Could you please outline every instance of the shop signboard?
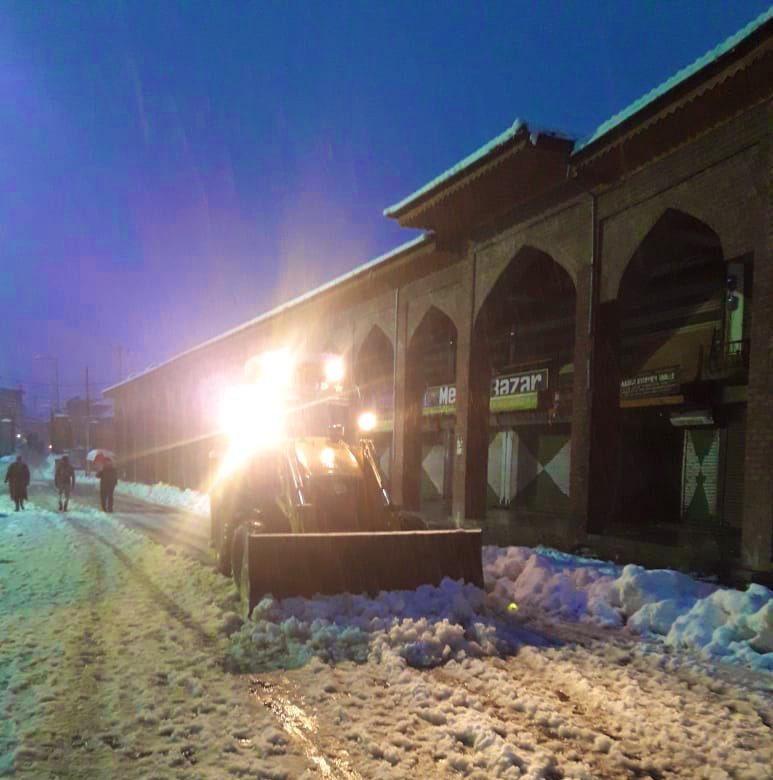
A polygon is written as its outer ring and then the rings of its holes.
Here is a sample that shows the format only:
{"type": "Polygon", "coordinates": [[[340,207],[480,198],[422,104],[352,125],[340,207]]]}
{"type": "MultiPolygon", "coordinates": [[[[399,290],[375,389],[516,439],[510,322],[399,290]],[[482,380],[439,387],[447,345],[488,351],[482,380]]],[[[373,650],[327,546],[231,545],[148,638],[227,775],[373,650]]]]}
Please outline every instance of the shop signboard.
{"type": "Polygon", "coordinates": [[[445,384],[447,385],[434,386],[428,387],[425,392],[423,402],[423,413],[427,415],[436,414],[450,414],[454,412],[456,399],[456,389],[454,384],[445,384]]]}
{"type": "Polygon", "coordinates": [[[549,372],[547,367],[535,370],[497,377],[492,382],[490,408],[492,412],[527,410],[537,409],[538,404],[538,392],[548,390],[549,380],[549,372]]]}
{"type": "Polygon", "coordinates": [[[671,366],[641,373],[631,377],[625,378],[621,381],[620,392],[621,399],[625,400],[677,395],[680,391],[679,366],[671,366]]]}
{"type": "MultiPolygon", "coordinates": [[[[491,382],[490,409],[494,412],[503,411],[536,409],[538,404],[538,392],[548,389],[549,372],[547,368],[495,377],[491,382]]],[[[423,411],[424,415],[439,414],[450,414],[455,411],[456,397],[456,389],[454,384],[427,387],[423,401],[423,411]]]]}

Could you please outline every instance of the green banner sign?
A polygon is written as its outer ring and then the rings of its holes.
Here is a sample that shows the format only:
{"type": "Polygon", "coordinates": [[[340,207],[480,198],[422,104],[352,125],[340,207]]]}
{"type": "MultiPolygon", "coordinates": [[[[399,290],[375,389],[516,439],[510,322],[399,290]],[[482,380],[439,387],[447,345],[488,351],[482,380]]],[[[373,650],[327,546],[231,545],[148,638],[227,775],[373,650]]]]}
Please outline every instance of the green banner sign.
{"type": "MultiPolygon", "coordinates": [[[[538,393],[549,388],[549,372],[547,368],[496,377],[491,382],[490,407],[491,412],[536,409],[538,404],[538,393]]],[[[427,387],[424,395],[423,410],[424,415],[441,414],[451,414],[455,411],[456,397],[456,389],[454,384],[427,387]]]]}

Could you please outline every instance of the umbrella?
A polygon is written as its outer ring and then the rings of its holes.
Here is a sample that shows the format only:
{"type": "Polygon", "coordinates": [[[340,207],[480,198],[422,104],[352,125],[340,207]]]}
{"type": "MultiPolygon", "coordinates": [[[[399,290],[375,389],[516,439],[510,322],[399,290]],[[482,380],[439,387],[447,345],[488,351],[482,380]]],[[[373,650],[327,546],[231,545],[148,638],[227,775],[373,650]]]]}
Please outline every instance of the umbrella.
{"type": "Polygon", "coordinates": [[[87,465],[96,469],[100,469],[106,460],[114,460],[114,454],[112,451],[104,449],[93,449],[87,455],[87,465]]]}

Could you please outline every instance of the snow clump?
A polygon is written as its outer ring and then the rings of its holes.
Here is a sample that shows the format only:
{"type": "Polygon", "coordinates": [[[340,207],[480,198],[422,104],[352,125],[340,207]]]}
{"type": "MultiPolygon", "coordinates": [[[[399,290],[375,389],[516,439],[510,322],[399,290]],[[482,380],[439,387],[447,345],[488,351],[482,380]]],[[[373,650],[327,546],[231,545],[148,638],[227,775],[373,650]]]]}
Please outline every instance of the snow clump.
{"type": "Polygon", "coordinates": [[[748,665],[756,669],[773,671],[773,591],[761,585],[753,584],[743,591],[707,584],[682,573],[670,570],[649,570],[637,565],[617,566],[611,563],[573,556],[542,548],[511,547],[507,548],[485,547],[483,557],[487,589],[500,600],[511,599],[522,607],[562,619],[593,623],[610,627],[624,626],[637,633],[662,637],[667,645],[695,650],[707,657],[748,665]]]}
{"type": "Polygon", "coordinates": [[[395,655],[412,667],[427,668],[470,657],[494,656],[513,651],[523,643],[537,638],[521,628],[518,617],[501,610],[496,599],[475,586],[445,578],[438,587],[423,585],[413,591],[382,592],[375,598],[359,595],[316,596],[312,599],[290,598],[279,600],[267,595],[253,610],[250,621],[232,638],[231,661],[237,669],[297,668],[315,657],[327,662],[381,660],[384,656],[395,655]]]}

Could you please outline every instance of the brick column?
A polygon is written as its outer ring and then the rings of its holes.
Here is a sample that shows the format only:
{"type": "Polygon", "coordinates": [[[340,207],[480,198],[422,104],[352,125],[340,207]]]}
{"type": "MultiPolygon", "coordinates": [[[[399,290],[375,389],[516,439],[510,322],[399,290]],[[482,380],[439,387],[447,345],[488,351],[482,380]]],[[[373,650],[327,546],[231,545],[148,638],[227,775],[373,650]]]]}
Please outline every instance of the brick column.
{"type": "Polygon", "coordinates": [[[590,265],[583,265],[578,272],[576,290],[575,318],[574,371],[572,403],[570,475],[570,504],[568,536],[572,543],[578,543],[587,533],[590,491],[590,441],[591,417],[589,387],[589,365],[591,346],[590,313],[592,273],[590,265]]]}
{"type": "Polygon", "coordinates": [[[395,345],[394,405],[393,420],[394,430],[392,460],[390,472],[390,481],[395,502],[409,509],[417,509],[419,505],[418,487],[420,483],[413,454],[416,423],[415,416],[415,404],[412,400],[411,372],[409,364],[408,325],[407,319],[408,309],[407,303],[400,299],[397,315],[397,337],[395,345]]]}
{"type": "MultiPolygon", "coordinates": [[[[475,277],[475,258],[468,258],[462,273],[459,290],[456,380],[456,415],[454,437],[454,465],[452,489],[452,517],[456,525],[460,525],[466,520],[482,520],[485,515],[487,452],[488,445],[487,426],[490,389],[490,379],[485,356],[476,353],[474,337],[475,277]]],[[[483,345],[477,345],[479,353],[483,345]]]]}
{"type": "Polygon", "coordinates": [[[744,475],[744,496],[742,538],[742,563],[751,569],[762,570],[769,568],[773,546],[773,256],[770,248],[773,235],[773,209],[767,205],[767,238],[754,253],[754,280],[749,375],[747,397],[747,418],[744,475]]]}
{"type": "Polygon", "coordinates": [[[588,475],[588,508],[586,530],[591,533],[601,533],[616,516],[619,508],[620,462],[621,432],[619,346],[620,321],[618,302],[614,300],[599,305],[593,343],[593,356],[591,368],[591,382],[588,475]]]}

